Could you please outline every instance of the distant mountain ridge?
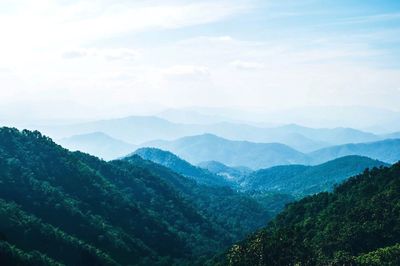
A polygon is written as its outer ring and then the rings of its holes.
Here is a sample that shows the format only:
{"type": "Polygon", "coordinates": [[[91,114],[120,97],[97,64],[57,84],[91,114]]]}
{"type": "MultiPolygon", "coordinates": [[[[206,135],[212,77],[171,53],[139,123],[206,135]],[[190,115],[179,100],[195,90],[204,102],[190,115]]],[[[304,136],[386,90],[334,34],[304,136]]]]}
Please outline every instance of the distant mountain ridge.
{"type": "Polygon", "coordinates": [[[386,135],[377,135],[367,132],[350,128],[310,128],[293,124],[270,127],[262,126],[229,120],[225,121],[219,116],[215,119],[209,118],[209,122],[206,124],[207,116],[201,116],[201,122],[196,124],[196,120],[186,119],[182,120],[191,123],[183,123],[171,122],[165,119],[155,116],[130,116],[128,117],[96,121],[76,124],[53,126],[36,126],[35,129],[39,129],[55,139],[59,139],[68,137],[96,132],[102,132],[113,138],[136,145],[146,142],[159,139],[168,140],[172,140],[188,136],[208,133],[220,136],[224,138],[235,140],[266,143],[281,143],[303,152],[309,152],[329,146],[350,143],[358,143],[382,140],[386,138],[386,135]]]}
{"type": "Polygon", "coordinates": [[[219,161],[229,166],[238,166],[242,165],[253,169],[257,169],[280,164],[291,164],[299,162],[306,163],[308,159],[306,155],[293,149],[286,145],[278,143],[254,143],[246,141],[232,141],[210,134],[204,134],[202,135],[186,137],[172,141],[155,141],[143,144],[144,147],[155,147],[170,151],[174,153],[193,164],[197,164],[204,161],[211,160],[219,161]]]}
{"type": "Polygon", "coordinates": [[[363,156],[382,161],[386,163],[393,163],[400,159],[400,140],[390,139],[375,142],[350,144],[335,146],[322,149],[309,153],[302,153],[282,144],[276,143],[256,143],[245,141],[234,141],[226,139],[210,134],[205,134],[194,136],[186,137],[171,141],[154,141],[142,144],[145,147],[155,147],[170,151],[193,164],[197,164],[204,161],[213,160],[224,164],[230,167],[241,166],[252,168],[254,170],[280,165],[294,164],[311,165],[320,164],[341,157],[349,155],[356,155],[363,156]]]}
{"type": "Polygon", "coordinates": [[[116,158],[124,156],[129,153],[137,147],[134,145],[111,137],[102,132],[96,132],[80,135],[76,135],[68,138],[64,138],[57,141],[60,145],[73,151],[80,151],[88,153],[97,156],[106,160],[116,159],[116,158]]]}
{"type": "Polygon", "coordinates": [[[388,163],[394,163],[400,160],[400,139],[387,139],[381,141],[364,143],[339,145],[321,149],[308,154],[310,156],[312,164],[316,164],[320,163],[340,157],[351,155],[356,155],[365,156],[374,159],[382,161],[388,163]]]}

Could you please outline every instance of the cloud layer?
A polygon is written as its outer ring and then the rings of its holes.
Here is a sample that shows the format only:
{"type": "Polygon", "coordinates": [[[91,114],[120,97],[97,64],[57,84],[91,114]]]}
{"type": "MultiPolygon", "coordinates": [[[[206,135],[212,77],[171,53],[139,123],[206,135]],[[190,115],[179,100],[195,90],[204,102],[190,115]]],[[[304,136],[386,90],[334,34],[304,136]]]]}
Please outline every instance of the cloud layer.
{"type": "Polygon", "coordinates": [[[235,0],[207,1],[61,1],[27,1],[0,3],[0,30],[2,37],[0,44],[0,80],[2,84],[0,103],[4,106],[31,106],[31,115],[46,116],[46,114],[69,116],[61,112],[51,112],[51,106],[77,106],[68,113],[72,117],[80,117],[84,112],[87,116],[108,114],[126,115],[136,111],[138,106],[149,108],[200,106],[234,106],[245,109],[257,107],[271,110],[307,106],[336,105],[358,105],[380,107],[399,110],[400,94],[400,77],[398,44],[400,33],[399,12],[361,5],[354,7],[345,5],[325,8],[312,1],[296,1],[296,3],[235,0]]]}

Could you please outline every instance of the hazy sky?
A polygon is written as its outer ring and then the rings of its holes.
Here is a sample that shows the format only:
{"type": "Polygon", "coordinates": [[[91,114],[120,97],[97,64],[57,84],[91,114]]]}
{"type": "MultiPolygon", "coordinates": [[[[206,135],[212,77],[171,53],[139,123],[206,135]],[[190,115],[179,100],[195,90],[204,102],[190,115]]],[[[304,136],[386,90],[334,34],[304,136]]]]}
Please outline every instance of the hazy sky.
{"type": "Polygon", "coordinates": [[[308,106],[339,105],[351,105],[381,107],[400,111],[400,1],[343,0],[321,1],[306,0],[292,1],[222,0],[182,1],[164,0],[156,1],[136,0],[33,1],[1,0],[0,5],[0,119],[15,117],[37,117],[48,118],[102,115],[107,112],[119,115],[142,110],[155,110],[166,107],[209,106],[276,109],[308,106]]]}

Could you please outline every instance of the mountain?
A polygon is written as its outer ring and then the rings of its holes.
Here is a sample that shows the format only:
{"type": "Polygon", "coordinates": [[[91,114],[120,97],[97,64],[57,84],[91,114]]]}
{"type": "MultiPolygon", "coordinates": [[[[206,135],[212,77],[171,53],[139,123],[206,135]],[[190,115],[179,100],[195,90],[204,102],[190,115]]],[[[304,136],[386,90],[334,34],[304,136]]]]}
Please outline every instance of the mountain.
{"type": "Polygon", "coordinates": [[[392,133],[383,135],[381,136],[385,139],[400,139],[400,132],[394,132],[392,133]]]}
{"type": "MultiPolygon", "coordinates": [[[[238,189],[239,180],[244,179],[247,174],[251,172],[251,170],[244,167],[232,168],[215,161],[207,162],[206,165],[215,167],[212,170],[219,170],[217,175],[198,167],[192,165],[169,152],[153,148],[141,148],[134,152],[134,155],[138,155],[142,158],[164,166],[175,172],[191,178],[199,183],[216,188],[224,186],[227,187],[229,186],[235,189],[238,189]],[[237,174],[238,176],[234,178],[231,174],[237,174]]],[[[276,215],[280,211],[282,210],[286,203],[294,201],[294,197],[286,193],[275,191],[257,191],[246,191],[245,194],[255,200],[267,210],[271,217],[276,215]]],[[[215,201],[222,202],[224,206],[228,206],[230,203],[224,203],[227,198],[221,198],[215,201]]],[[[134,161],[136,157],[127,156],[124,160],[134,161]]],[[[197,195],[200,197],[204,195],[209,195],[213,193],[202,193],[197,195]]],[[[225,195],[225,197],[229,197],[229,195],[225,195]]],[[[198,199],[194,199],[195,202],[198,199]]]]}
{"type": "Polygon", "coordinates": [[[299,134],[307,138],[320,142],[333,144],[354,143],[373,141],[378,140],[380,137],[372,133],[362,131],[351,128],[338,127],[336,128],[313,128],[305,127],[294,124],[291,124],[276,128],[278,134],[283,132],[290,133],[294,133],[299,134]]]}
{"type": "MultiPolygon", "coordinates": [[[[185,178],[170,169],[147,160],[145,162],[139,155],[133,155],[122,160],[128,162],[153,174],[160,177],[168,184],[181,194],[187,201],[192,202],[193,205],[210,220],[224,229],[223,232],[232,239],[239,239],[256,229],[264,225],[272,217],[270,212],[254,199],[246,194],[238,192],[228,187],[202,185],[190,179],[185,178]]],[[[270,204],[279,204],[272,201],[270,204]]]]}
{"type": "Polygon", "coordinates": [[[177,173],[181,174],[185,176],[193,179],[197,182],[203,184],[217,186],[231,186],[230,182],[226,181],[226,179],[218,175],[213,174],[207,170],[195,166],[180,158],[174,154],[170,152],[154,148],[140,148],[133,153],[138,155],[142,158],[164,166],[172,170],[177,173]]]}
{"type": "Polygon", "coordinates": [[[315,106],[301,107],[278,111],[263,115],[263,120],[265,121],[285,123],[294,123],[304,125],[308,127],[325,127],[329,128],[336,127],[350,127],[368,130],[374,132],[386,132],[399,131],[400,112],[387,109],[377,108],[362,106],[345,106],[315,106]]]}
{"type": "Polygon", "coordinates": [[[357,143],[375,141],[384,139],[386,135],[378,135],[350,128],[310,128],[292,124],[281,126],[268,126],[231,120],[227,118],[221,117],[202,115],[195,112],[178,112],[171,110],[163,113],[164,117],[170,118],[169,113],[173,117],[181,119],[174,119],[174,122],[155,116],[131,116],[123,118],[112,119],[65,125],[43,126],[36,126],[35,129],[39,129],[43,132],[56,139],[60,139],[77,135],[89,134],[95,132],[103,132],[111,137],[128,143],[137,144],[159,139],[166,140],[172,140],[186,136],[197,135],[208,133],[220,136],[228,139],[244,141],[268,143],[281,143],[303,152],[309,152],[329,146],[351,143],[357,143]]]}
{"type": "Polygon", "coordinates": [[[218,122],[220,123],[211,124],[204,126],[202,131],[197,131],[200,133],[208,133],[220,136],[226,139],[268,143],[281,143],[292,147],[301,151],[307,152],[332,145],[333,144],[325,141],[314,140],[292,130],[287,130],[286,127],[270,127],[266,128],[242,123],[218,122]]]}
{"type": "Polygon", "coordinates": [[[199,185],[195,182],[164,167],[134,156],[128,159],[106,162],[95,157],[79,152],[71,152],[54,143],[51,139],[38,132],[22,131],[10,128],[0,128],[0,262],[4,265],[166,265],[194,262],[218,251],[264,224],[271,216],[256,200],[228,188],[217,188],[199,185]]]}
{"type": "Polygon", "coordinates": [[[71,150],[76,151],[78,150],[84,152],[94,155],[107,160],[115,159],[126,155],[131,152],[135,149],[135,145],[119,140],[113,138],[101,132],[96,132],[87,134],[79,135],[75,135],[68,138],[64,138],[56,141],[61,145],[71,150]]]}
{"type": "Polygon", "coordinates": [[[55,138],[62,138],[74,135],[88,134],[94,132],[102,132],[116,139],[135,144],[155,139],[173,139],[192,132],[190,125],[176,124],[160,118],[152,116],[129,116],[129,117],[96,121],[69,125],[50,126],[44,127],[46,126],[37,127],[47,134],[55,138]]]}
{"type": "Polygon", "coordinates": [[[381,141],[367,143],[351,144],[340,145],[326,148],[318,150],[314,152],[308,154],[311,159],[313,164],[316,164],[334,159],[340,157],[351,155],[357,155],[369,157],[373,159],[379,160],[388,163],[393,163],[400,160],[400,139],[389,139],[381,141]]]}
{"type": "Polygon", "coordinates": [[[381,140],[380,136],[371,133],[349,128],[310,128],[292,124],[281,126],[265,128],[243,124],[223,123],[219,123],[217,124],[209,125],[206,132],[210,133],[230,139],[241,140],[246,140],[254,142],[276,142],[285,144],[303,152],[310,152],[324,147],[341,144],[350,143],[357,143],[381,140]]]}
{"type": "Polygon", "coordinates": [[[277,143],[254,143],[246,141],[234,141],[226,139],[210,134],[205,134],[181,138],[174,141],[154,141],[143,144],[143,146],[154,147],[170,151],[193,164],[197,164],[203,161],[212,160],[218,161],[229,166],[244,166],[255,169],[263,168],[275,165],[298,163],[300,162],[305,163],[307,160],[307,156],[285,145],[277,143]]]}
{"type": "Polygon", "coordinates": [[[363,143],[356,143],[333,146],[325,148],[309,153],[303,153],[279,143],[257,143],[245,141],[235,141],[226,139],[210,134],[205,134],[201,135],[191,136],[169,141],[161,140],[148,142],[140,145],[144,147],[154,147],[170,151],[187,161],[193,164],[198,164],[205,161],[217,161],[230,167],[235,167],[242,166],[257,170],[274,166],[292,164],[311,165],[315,165],[327,162],[344,156],[355,155],[363,156],[388,163],[393,163],[400,159],[400,139],[388,139],[380,141],[363,143]]]}
{"type": "Polygon", "coordinates": [[[234,167],[230,167],[219,162],[215,161],[206,161],[198,164],[198,166],[204,169],[206,169],[212,173],[225,177],[226,179],[238,182],[244,177],[250,174],[252,171],[251,169],[246,167],[240,166],[234,167]]]}
{"type": "Polygon", "coordinates": [[[316,166],[294,165],[275,166],[271,168],[258,170],[254,172],[245,178],[241,185],[245,190],[266,191],[276,191],[302,197],[302,196],[317,193],[323,191],[328,191],[333,189],[334,185],[340,183],[349,177],[363,172],[366,168],[370,168],[382,166],[388,166],[385,163],[365,157],[359,156],[345,156],[316,166]]]}
{"type": "Polygon", "coordinates": [[[247,239],[235,245],[226,253],[225,258],[220,264],[227,265],[400,265],[400,259],[400,162],[388,168],[375,168],[353,177],[338,187],[331,193],[325,192],[310,196],[289,205],[265,228],[254,234],[247,239]]]}

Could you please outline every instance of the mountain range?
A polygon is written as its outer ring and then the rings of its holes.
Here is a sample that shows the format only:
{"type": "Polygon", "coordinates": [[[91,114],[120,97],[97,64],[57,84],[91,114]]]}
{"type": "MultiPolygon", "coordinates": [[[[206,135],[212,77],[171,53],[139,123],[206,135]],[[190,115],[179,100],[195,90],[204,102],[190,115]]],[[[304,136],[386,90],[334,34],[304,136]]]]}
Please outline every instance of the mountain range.
{"type": "MultiPolygon", "coordinates": [[[[235,168],[211,161],[199,163],[211,171],[193,165],[170,152],[151,148],[138,149],[136,153],[108,162],[85,153],[68,151],[37,131],[19,130],[12,128],[0,128],[0,261],[2,265],[236,265],[327,265],[331,264],[352,265],[397,265],[400,252],[398,223],[399,211],[399,163],[387,168],[383,162],[359,156],[347,156],[316,166],[292,165],[275,167],[245,174],[249,169],[241,167],[235,168]],[[243,177],[227,178],[219,173],[242,171],[243,177]],[[225,186],[225,182],[232,183],[244,182],[241,187],[225,186]],[[331,192],[317,192],[332,189],[333,183],[343,182],[331,192]],[[308,194],[313,194],[297,201],[293,201],[308,194]]],[[[216,153],[226,141],[238,155],[243,147],[253,152],[258,151],[254,144],[264,148],[270,145],[220,139],[212,135],[201,135],[200,140],[211,141],[216,153]]],[[[196,150],[197,144],[190,148],[196,150]]]]}
{"type": "Polygon", "coordinates": [[[392,164],[400,160],[400,139],[386,139],[386,140],[374,142],[353,144],[349,144],[334,146],[326,148],[321,149],[308,154],[310,158],[312,164],[319,163],[336,158],[349,155],[358,155],[365,156],[392,164]]]}
{"type": "Polygon", "coordinates": [[[213,186],[227,186],[244,191],[257,198],[263,197],[272,193],[284,194],[299,198],[324,191],[331,191],[334,187],[350,177],[361,173],[366,169],[390,165],[383,162],[366,157],[353,155],[341,157],[316,166],[302,165],[283,165],[255,171],[242,167],[234,168],[215,161],[204,162],[200,164],[204,167],[209,167],[212,171],[194,166],[170,152],[154,148],[141,148],[133,153],[138,155],[142,158],[164,166],[175,172],[190,178],[201,184],[213,186]]]}
{"type": "Polygon", "coordinates": [[[193,164],[197,164],[209,160],[217,161],[231,167],[244,166],[255,170],[274,166],[292,164],[314,165],[323,163],[341,157],[351,155],[357,155],[364,156],[387,163],[393,163],[400,160],[400,139],[387,139],[382,141],[363,143],[339,145],[321,149],[310,153],[303,153],[293,149],[288,146],[277,143],[256,143],[244,141],[234,141],[226,139],[210,134],[205,134],[201,135],[181,138],[173,141],[154,141],[142,144],[145,147],[155,147],[170,151],[193,164]]]}
{"type": "Polygon", "coordinates": [[[357,143],[377,141],[396,136],[396,133],[392,135],[388,134],[379,135],[351,128],[345,128],[341,127],[333,128],[310,128],[293,124],[274,126],[248,123],[241,121],[227,120],[219,119],[215,120],[210,118],[208,123],[203,119],[198,123],[196,119],[190,120],[191,119],[181,120],[187,123],[177,122],[172,122],[162,118],[154,116],[129,116],[129,117],[95,121],[75,124],[44,126],[32,126],[31,128],[38,129],[48,135],[55,139],[62,139],[77,135],[90,134],[96,132],[101,132],[115,139],[128,143],[137,145],[154,140],[172,140],[186,136],[197,135],[208,133],[220,136],[228,139],[254,142],[271,143],[278,142],[293,147],[293,148],[306,153],[325,147],[350,143],[357,143]]]}
{"type": "Polygon", "coordinates": [[[286,145],[278,143],[254,143],[246,141],[234,141],[226,139],[210,134],[202,134],[204,135],[193,136],[181,138],[174,141],[154,141],[142,144],[145,147],[155,147],[170,151],[174,153],[193,164],[197,164],[204,161],[211,160],[218,161],[229,166],[245,166],[253,169],[257,169],[275,165],[299,163],[306,163],[308,159],[306,155],[293,149],[286,145]]]}

